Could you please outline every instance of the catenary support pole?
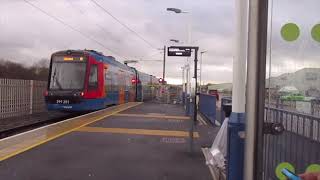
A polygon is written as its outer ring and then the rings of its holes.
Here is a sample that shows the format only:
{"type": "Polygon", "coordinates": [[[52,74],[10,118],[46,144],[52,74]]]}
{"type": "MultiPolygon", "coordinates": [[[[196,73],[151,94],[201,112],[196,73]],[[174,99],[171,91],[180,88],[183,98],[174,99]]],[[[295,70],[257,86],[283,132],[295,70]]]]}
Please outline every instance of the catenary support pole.
{"type": "Polygon", "coordinates": [[[198,55],[198,47],[195,47],[194,49],[195,53],[194,60],[194,82],[195,80],[194,94],[192,94],[191,98],[193,102],[192,101],[193,107],[193,116],[190,128],[190,134],[189,132],[190,138],[190,152],[192,153],[194,152],[193,143],[194,143],[193,140],[194,126],[196,125],[197,117],[197,102],[198,88],[197,83],[198,85],[197,78],[197,73],[198,55]]]}
{"type": "Polygon", "coordinates": [[[166,46],[164,46],[164,47],[163,51],[164,49],[163,55],[164,53],[163,60],[163,85],[165,82],[165,74],[166,60],[166,46]]]}
{"type": "Polygon", "coordinates": [[[183,106],[185,105],[185,66],[184,66],[180,69],[182,69],[182,97],[181,95],[182,100],[181,98],[183,106]]]}
{"type": "Polygon", "coordinates": [[[202,79],[202,63],[203,53],[205,52],[201,52],[200,55],[200,68],[199,79],[199,83],[200,89],[199,87],[201,93],[202,79]]]}

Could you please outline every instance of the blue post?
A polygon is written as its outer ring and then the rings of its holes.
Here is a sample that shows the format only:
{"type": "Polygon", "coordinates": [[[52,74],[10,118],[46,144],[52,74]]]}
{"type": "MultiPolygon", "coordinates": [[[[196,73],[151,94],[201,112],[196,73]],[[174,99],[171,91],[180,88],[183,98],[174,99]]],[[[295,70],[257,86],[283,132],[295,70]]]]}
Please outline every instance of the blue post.
{"type": "Polygon", "coordinates": [[[243,178],[244,156],[244,142],[245,120],[245,113],[238,113],[232,112],[228,123],[228,139],[227,146],[228,144],[227,151],[227,180],[242,180],[243,178]]]}

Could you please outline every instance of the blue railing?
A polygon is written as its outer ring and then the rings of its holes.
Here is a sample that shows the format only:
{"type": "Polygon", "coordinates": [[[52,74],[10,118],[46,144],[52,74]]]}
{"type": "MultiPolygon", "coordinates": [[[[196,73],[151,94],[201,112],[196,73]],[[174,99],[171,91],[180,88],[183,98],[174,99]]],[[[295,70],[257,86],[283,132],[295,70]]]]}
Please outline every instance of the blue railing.
{"type": "Polygon", "coordinates": [[[307,166],[314,163],[319,163],[320,159],[320,118],[315,116],[301,113],[293,111],[290,111],[278,108],[265,107],[265,122],[274,123],[282,123],[285,129],[284,133],[278,136],[270,135],[265,135],[264,140],[264,173],[265,179],[276,179],[274,171],[278,164],[282,162],[288,162],[295,166],[296,172],[300,173],[304,172],[307,166]]]}
{"type": "MultiPolygon", "coordinates": [[[[285,130],[283,134],[277,136],[273,135],[264,135],[264,151],[263,155],[264,167],[263,171],[265,179],[276,179],[274,170],[280,162],[288,162],[294,165],[297,172],[302,173],[308,165],[314,163],[318,163],[320,159],[320,153],[316,150],[320,149],[320,118],[317,116],[309,115],[294,111],[291,111],[280,108],[268,107],[266,104],[264,118],[264,122],[273,123],[277,122],[283,124],[285,130]]],[[[221,116],[220,120],[224,119],[224,115],[223,106],[227,104],[232,103],[231,97],[225,97],[221,99],[221,116]]]]}
{"type": "Polygon", "coordinates": [[[216,116],[216,96],[207,94],[200,94],[199,97],[199,112],[205,117],[213,124],[215,124],[216,116]]]}

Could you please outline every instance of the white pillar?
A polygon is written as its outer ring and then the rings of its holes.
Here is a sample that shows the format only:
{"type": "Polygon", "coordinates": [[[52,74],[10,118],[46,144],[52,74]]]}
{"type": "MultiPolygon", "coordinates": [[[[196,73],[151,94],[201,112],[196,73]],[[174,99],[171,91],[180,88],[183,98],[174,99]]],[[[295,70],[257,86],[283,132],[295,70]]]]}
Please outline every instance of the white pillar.
{"type": "Polygon", "coordinates": [[[248,4],[247,0],[235,0],[236,4],[236,27],[237,27],[235,32],[236,36],[235,49],[235,55],[233,59],[233,79],[232,100],[232,112],[241,113],[245,112],[245,98],[246,76],[246,64],[247,56],[248,26],[248,4]]]}

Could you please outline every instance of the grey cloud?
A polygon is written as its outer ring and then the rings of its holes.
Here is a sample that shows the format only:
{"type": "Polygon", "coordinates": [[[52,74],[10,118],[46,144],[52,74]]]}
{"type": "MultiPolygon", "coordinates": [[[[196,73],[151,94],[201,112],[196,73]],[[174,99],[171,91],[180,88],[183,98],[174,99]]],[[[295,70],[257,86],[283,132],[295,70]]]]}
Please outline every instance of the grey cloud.
{"type": "MultiPolygon", "coordinates": [[[[170,45],[169,39],[174,38],[186,42],[187,36],[187,25],[191,17],[193,45],[198,45],[203,50],[209,50],[203,57],[203,80],[210,82],[229,82],[233,79],[231,70],[234,48],[235,17],[234,10],[234,0],[223,1],[219,0],[187,0],[183,1],[173,0],[136,0],[132,1],[126,0],[117,1],[113,0],[96,0],[120,20],[129,26],[155,46],[160,48],[164,45],[170,45]],[[174,14],[165,10],[168,7],[178,7],[190,12],[190,14],[174,14]]],[[[113,53],[46,16],[22,1],[18,0],[3,0],[0,9],[0,58],[8,58],[17,61],[26,62],[49,57],[52,52],[63,49],[95,49],[109,55],[113,53]]],[[[117,53],[130,59],[138,59],[158,52],[119,24],[88,0],[76,0],[38,1],[32,0],[31,2],[60,18],[117,53]]],[[[273,19],[272,66],[276,68],[287,66],[288,61],[298,64],[299,59],[316,64],[319,56],[319,43],[313,42],[310,38],[310,26],[318,21],[318,8],[320,4],[319,0],[309,0],[305,1],[295,0],[274,0],[273,19]],[[294,21],[302,27],[302,39],[292,44],[282,41],[279,33],[281,25],[289,21],[294,21]]],[[[181,67],[185,60],[170,57],[167,61],[167,76],[174,79],[181,79],[181,67]]],[[[162,62],[140,62],[136,66],[149,73],[162,77],[162,62]]],[[[161,59],[163,55],[159,54],[146,59],[161,59]]],[[[124,60],[119,56],[115,55],[120,61],[124,60]]]]}
{"type": "Polygon", "coordinates": [[[273,15],[272,30],[271,41],[272,45],[271,50],[271,64],[272,66],[271,73],[273,76],[278,75],[284,73],[293,72],[305,67],[320,67],[319,58],[320,43],[313,40],[311,36],[311,30],[313,26],[319,22],[319,13],[317,9],[320,5],[320,1],[316,0],[301,1],[297,0],[281,0],[279,1],[274,1],[272,13],[273,15]],[[296,41],[292,42],[287,42],[283,40],[280,33],[281,31],[281,27],[287,23],[294,23],[298,25],[300,29],[300,36],[296,41]]]}

